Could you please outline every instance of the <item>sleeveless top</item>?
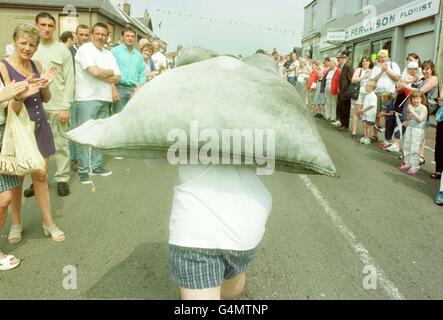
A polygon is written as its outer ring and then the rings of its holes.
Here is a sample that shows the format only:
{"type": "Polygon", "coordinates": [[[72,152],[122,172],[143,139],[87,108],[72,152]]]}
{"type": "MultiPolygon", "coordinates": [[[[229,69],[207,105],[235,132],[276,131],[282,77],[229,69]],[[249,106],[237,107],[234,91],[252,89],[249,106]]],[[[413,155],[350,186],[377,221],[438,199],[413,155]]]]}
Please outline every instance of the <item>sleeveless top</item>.
{"type": "MultiPolygon", "coordinates": [[[[408,125],[413,128],[415,128],[426,129],[427,127],[428,122],[427,119],[425,119],[420,122],[418,122],[414,116],[413,116],[408,125]]],[[[423,110],[422,108],[419,109],[417,108],[413,111],[419,116],[422,114],[423,110]]]]}
{"type": "MultiPolygon", "coordinates": [[[[34,132],[37,144],[40,152],[45,159],[55,153],[55,147],[53,135],[47,119],[43,104],[41,92],[39,92],[27,98],[23,102],[28,112],[31,121],[35,122],[35,127],[34,132]]],[[[6,67],[11,81],[14,80],[17,82],[25,80],[28,78],[21,74],[5,59],[2,60],[6,67]]],[[[35,75],[37,79],[41,76],[34,62],[31,60],[32,71],[35,75]]]]}

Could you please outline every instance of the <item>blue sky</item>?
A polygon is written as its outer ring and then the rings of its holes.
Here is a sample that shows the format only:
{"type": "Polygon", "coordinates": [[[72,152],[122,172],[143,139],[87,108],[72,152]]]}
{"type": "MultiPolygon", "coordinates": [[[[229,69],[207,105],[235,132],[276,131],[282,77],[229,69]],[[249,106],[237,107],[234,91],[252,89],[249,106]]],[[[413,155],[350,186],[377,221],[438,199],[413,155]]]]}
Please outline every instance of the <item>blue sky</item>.
{"type": "MultiPolygon", "coordinates": [[[[303,8],[312,0],[177,0],[130,0],[133,16],[142,16],[146,8],[151,15],[154,26],[154,32],[168,43],[168,49],[173,52],[178,44],[182,44],[186,47],[195,45],[202,46],[221,53],[228,53],[248,55],[252,54],[259,48],[270,51],[275,47],[282,53],[288,53],[296,46],[300,46],[304,15],[303,8]],[[286,33],[274,31],[277,29],[283,31],[287,29],[286,33]],[[192,15],[184,18],[183,14],[192,15]],[[218,20],[211,22],[209,18],[218,20]],[[170,11],[170,14],[162,11],[170,11]],[[272,28],[272,32],[267,29],[272,28]]],[[[124,0],[113,0],[114,3],[122,3],[124,0]]]]}

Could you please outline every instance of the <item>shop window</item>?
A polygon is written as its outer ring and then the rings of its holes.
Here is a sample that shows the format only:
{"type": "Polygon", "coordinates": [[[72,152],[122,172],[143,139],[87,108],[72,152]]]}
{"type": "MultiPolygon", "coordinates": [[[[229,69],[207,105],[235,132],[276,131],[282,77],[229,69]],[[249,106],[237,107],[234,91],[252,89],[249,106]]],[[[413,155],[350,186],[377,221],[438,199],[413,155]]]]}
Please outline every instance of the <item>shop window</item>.
{"type": "Polygon", "coordinates": [[[356,44],[354,48],[353,57],[352,55],[353,59],[352,62],[354,67],[356,67],[358,65],[362,58],[370,55],[370,42],[368,41],[366,42],[364,42],[356,44]]]}
{"type": "Polygon", "coordinates": [[[379,40],[372,42],[371,49],[371,54],[375,54],[379,52],[381,49],[385,49],[388,50],[390,55],[391,55],[392,51],[392,42],[391,38],[386,38],[388,39],[379,40]]]}
{"type": "Polygon", "coordinates": [[[317,16],[317,3],[314,3],[312,6],[312,11],[311,22],[311,26],[313,30],[315,28],[317,23],[316,24],[317,16]]]}

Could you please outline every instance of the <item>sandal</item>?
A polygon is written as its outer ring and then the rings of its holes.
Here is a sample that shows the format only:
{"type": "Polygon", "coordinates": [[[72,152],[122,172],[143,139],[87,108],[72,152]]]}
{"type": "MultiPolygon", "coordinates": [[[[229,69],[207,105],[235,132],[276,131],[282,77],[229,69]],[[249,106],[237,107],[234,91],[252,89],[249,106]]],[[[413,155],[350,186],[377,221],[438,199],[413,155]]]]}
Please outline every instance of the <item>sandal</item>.
{"type": "Polygon", "coordinates": [[[426,163],[426,159],[424,157],[420,157],[419,165],[424,165],[426,163]]]}
{"type": "Polygon", "coordinates": [[[22,225],[20,224],[16,225],[12,224],[11,227],[8,237],[8,240],[10,244],[15,244],[19,243],[22,239],[22,230],[23,232],[22,225]]]}
{"type": "Polygon", "coordinates": [[[55,224],[52,225],[46,228],[47,227],[43,226],[42,225],[45,236],[51,236],[52,240],[57,242],[61,242],[65,240],[65,236],[63,232],[59,229],[57,227],[55,224]]]}
{"type": "Polygon", "coordinates": [[[5,258],[1,259],[0,262],[0,271],[7,271],[15,268],[20,264],[20,260],[15,257],[16,256],[10,255],[6,255],[5,258]],[[11,261],[15,258],[17,262],[14,265],[11,261]]]}
{"type": "Polygon", "coordinates": [[[433,173],[429,176],[433,179],[441,179],[441,173],[439,172],[435,172],[433,173]]]}

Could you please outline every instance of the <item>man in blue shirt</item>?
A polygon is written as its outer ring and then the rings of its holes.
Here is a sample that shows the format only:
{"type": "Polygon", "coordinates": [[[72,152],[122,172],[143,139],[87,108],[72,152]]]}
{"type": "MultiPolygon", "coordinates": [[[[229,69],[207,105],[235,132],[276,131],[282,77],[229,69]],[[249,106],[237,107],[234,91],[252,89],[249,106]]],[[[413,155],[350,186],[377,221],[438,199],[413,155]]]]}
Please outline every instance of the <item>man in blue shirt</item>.
{"type": "Polygon", "coordinates": [[[139,88],[145,84],[146,80],[146,67],[142,56],[137,49],[134,48],[134,44],[136,40],[136,33],[132,28],[126,27],[122,32],[122,44],[119,45],[111,50],[111,51],[115,58],[122,74],[120,83],[113,85],[113,104],[112,108],[113,114],[121,112],[129,100],[139,88]]]}

